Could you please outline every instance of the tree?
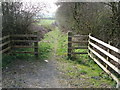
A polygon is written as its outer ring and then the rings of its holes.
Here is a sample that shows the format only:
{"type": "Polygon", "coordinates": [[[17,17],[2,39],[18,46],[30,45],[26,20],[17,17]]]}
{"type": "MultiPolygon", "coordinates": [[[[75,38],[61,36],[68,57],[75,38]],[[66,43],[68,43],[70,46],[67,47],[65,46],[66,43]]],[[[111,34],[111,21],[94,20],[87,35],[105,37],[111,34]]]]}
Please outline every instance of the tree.
{"type": "Polygon", "coordinates": [[[120,32],[120,28],[119,24],[120,20],[120,13],[119,15],[120,10],[120,6],[118,2],[114,3],[115,2],[104,4],[105,3],[95,2],[76,2],[60,2],[56,4],[59,5],[58,12],[57,10],[56,17],[59,24],[59,26],[63,31],[67,31],[70,30],[76,33],[82,34],[86,34],[91,33],[96,37],[106,42],[110,41],[110,39],[113,43],[112,44],[117,47],[119,47],[120,43],[119,38],[120,36],[118,35],[120,32]],[[109,7],[112,6],[112,8],[109,7]]]}
{"type": "Polygon", "coordinates": [[[45,6],[45,4],[41,3],[33,4],[26,2],[27,3],[19,2],[2,2],[2,7],[3,17],[3,21],[2,19],[3,23],[2,25],[3,27],[2,33],[3,35],[7,34],[20,33],[18,34],[25,33],[30,33],[31,31],[30,32],[29,27],[36,21],[33,18],[38,12],[42,11],[45,6]]]}

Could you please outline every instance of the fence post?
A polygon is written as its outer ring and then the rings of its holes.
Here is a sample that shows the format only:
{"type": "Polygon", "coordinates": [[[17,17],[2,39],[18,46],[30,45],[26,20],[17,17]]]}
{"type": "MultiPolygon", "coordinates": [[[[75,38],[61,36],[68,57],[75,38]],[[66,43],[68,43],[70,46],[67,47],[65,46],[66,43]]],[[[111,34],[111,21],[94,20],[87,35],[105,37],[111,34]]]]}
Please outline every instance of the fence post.
{"type": "MultiPolygon", "coordinates": [[[[110,49],[108,48],[107,47],[107,52],[110,53],[110,49]]],[[[107,56],[106,60],[107,58],[107,61],[109,61],[109,57],[107,56]]],[[[109,46],[111,43],[111,41],[108,41],[109,46]]],[[[108,69],[108,65],[106,65],[106,69],[108,69]]]]}
{"type": "Polygon", "coordinates": [[[34,43],[34,53],[35,57],[38,57],[38,36],[37,32],[34,32],[35,36],[36,34],[37,36],[34,43]]]}
{"type": "Polygon", "coordinates": [[[70,30],[68,33],[68,59],[72,58],[71,57],[71,53],[72,49],[71,50],[72,45],[72,41],[71,43],[72,39],[72,32],[70,30]]]}
{"type": "MultiPolygon", "coordinates": [[[[88,40],[88,47],[90,47],[89,41],[90,41],[89,35],[90,37],[91,35],[91,33],[89,33],[88,40]]],[[[90,55],[90,50],[88,48],[88,52],[90,55]]]]}
{"type": "Polygon", "coordinates": [[[12,34],[10,34],[10,39],[9,37],[10,43],[11,48],[10,55],[14,56],[15,54],[13,51],[14,41],[12,41],[13,39],[12,34]]]}

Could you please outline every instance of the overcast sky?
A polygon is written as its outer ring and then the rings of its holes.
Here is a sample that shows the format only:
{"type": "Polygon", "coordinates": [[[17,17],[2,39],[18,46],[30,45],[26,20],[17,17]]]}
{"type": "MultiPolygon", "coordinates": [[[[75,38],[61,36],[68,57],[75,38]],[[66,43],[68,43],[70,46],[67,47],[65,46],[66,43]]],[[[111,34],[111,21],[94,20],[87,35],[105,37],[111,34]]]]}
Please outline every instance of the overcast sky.
{"type": "Polygon", "coordinates": [[[54,13],[57,9],[58,8],[55,4],[56,1],[57,3],[57,0],[22,0],[22,2],[32,2],[32,4],[34,4],[38,2],[42,2],[46,4],[48,6],[46,8],[49,13],[54,13]]]}

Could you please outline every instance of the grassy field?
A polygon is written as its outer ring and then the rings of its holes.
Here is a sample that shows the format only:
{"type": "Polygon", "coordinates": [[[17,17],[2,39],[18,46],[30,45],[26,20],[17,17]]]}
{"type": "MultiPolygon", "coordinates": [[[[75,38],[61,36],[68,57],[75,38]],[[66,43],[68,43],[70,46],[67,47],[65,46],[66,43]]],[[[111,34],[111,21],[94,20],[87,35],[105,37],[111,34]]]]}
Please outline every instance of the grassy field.
{"type": "Polygon", "coordinates": [[[56,21],[54,20],[40,20],[39,25],[49,25],[53,23],[54,22],[56,21]]]}
{"type": "Polygon", "coordinates": [[[54,24],[55,20],[40,20],[37,24],[42,26],[48,29],[49,29],[53,30],[54,28],[52,25],[53,22],[54,24]]]}

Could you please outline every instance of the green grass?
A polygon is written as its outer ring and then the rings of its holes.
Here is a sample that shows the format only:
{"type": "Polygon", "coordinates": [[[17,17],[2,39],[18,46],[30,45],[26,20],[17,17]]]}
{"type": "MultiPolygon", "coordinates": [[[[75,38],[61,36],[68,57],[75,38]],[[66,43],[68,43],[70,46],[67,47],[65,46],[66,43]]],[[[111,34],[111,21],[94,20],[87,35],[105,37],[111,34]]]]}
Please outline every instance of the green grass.
{"type": "Polygon", "coordinates": [[[53,30],[54,28],[52,25],[53,22],[54,24],[55,20],[40,20],[37,24],[42,26],[48,29],[49,29],[53,30]]]}
{"type": "MultiPolygon", "coordinates": [[[[105,73],[103,71],[97,64],[92,63],[91,66],[87,66],[83,64],[81,64],[74,60],[74,61],[63,59],[65,58],[61,58],[57,60],[59,61],[63,64],[61,64],[61,68],[58,69],[61,70],[63,72],[67,79],[71,79],[72,80],[73,78],[73,81],[71,81],[71,85],[72,84],[74,83],[74,79],[78,79],[78,83],[79,81],[78,77],[79,78],[83,78],[88,82],[91,84],[92,83],[95,85],[93,86],[98,88],[101,87],[102,84],[112,85],[110,86],[115,87],[115,81],[111,81],[113,80],[105,73]],[[94,77],[99,77],[97,78],[92,78],[94,77]]],[[[83,83],[85,83],[84,81],[83,83]]]]}
{"type": "Polygon", "coordinates": [[[8,66],[11,62],[15,60],[16,57],[14,56],[5,54],[5,55],[2,56],[2,67],[4,67],[8,66]]]}
{"type": "Polygon", "coordinates": [[[49,25],[53,23],[54,22],[56,21],[54,20],[40,20],[39,25],[49,25]]]}
{"type": "Polygon", "coordinates": [[[52,49],[49,43],[42,42],[40,43],[39,44],[39,58],[43,60],[48,58],[52,49]]]}
{"type": "MultiPolygon", "coordinates": [[[[7,54],[3,54],[2,61],[2,67],[5,67],[9,65],[9,64],[17,59],[24,60],[35,60],[35,58],[33,54],[28,54],[22,53],[18,54],[20,53],[11,53],[7,54]]],[[[26,48],[28,49],[18,49],[14,51],[20,51],[18,52],[25,51],[32,51],[33,52],[35,50],[28,48],[30,49],[26,48]]]]}

